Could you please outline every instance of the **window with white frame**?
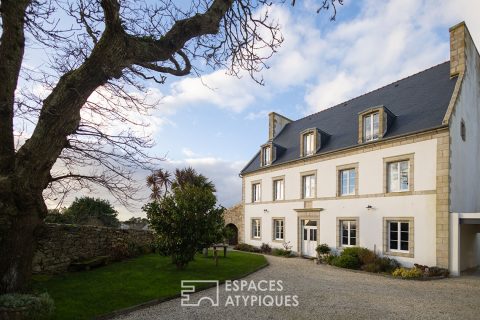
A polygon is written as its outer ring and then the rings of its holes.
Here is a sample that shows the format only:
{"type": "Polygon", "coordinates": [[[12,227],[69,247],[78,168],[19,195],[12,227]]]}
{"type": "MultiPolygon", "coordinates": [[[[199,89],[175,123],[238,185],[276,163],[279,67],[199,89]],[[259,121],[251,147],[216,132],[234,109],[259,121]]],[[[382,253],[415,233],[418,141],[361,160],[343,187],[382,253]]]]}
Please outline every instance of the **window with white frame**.
{"type": "Polygon", "coordinates": [[[284,220],[282,219],[275,219],[273,220],[274,234],[274,240],[284,240],[284,220]]]}
{"type": "Polygon", "coordinates": [[[307,156],[312,155],[315,153],[315,145],[314,132],[308,132],[303,135],[303,156],[307,156]]]}
{"type": "Polygon", "coordinates": [[[261,220],[259,219],[252,219],[252,224],[251,228],[252,232],[252,238],[259,239],[261,238],[261,220]]]}
{"type": "Polygon", "coordinates": [[[363,119],[363,132],[364,142],[373,141],[378,139],[379,137],[379,112],[375,112],[364,116],[363,119]]]}
{"type": "Polygon", "coordinates": [[[341,220],[340,223],[340,229],[341,233],[340,235],[341,239],[340,240],[341,246],[356,246],[357,244],[357,231],[358,226],[356,221],[354,220],[341,220]]]}
{"type": "Polygon", "coordinates": [[[263,154],[262,162],[263,166],[270,165],[271,163],[271,148],[270,146],[266,146],[262,148],[262,156],[263,154]]]}
{"type": "Polygon", "coordinates": [[[253,184],[252,185],[252,202],[259,202],[261,198],[261,184],[259,183],[255,183],[253,184]]]}
{"type": "Polygon", "coordinates": [[[311,175],[306,175],[302,176],[302,194],[303,198],[314,198],[315,196],[315,177],[317,177],[313,174],[311,175]]]}
{"type": "Polygon", "coordinates": [[[389,237],[388,242],[388,247],[389,251],[394,251],[409,252],[409,246],[410,236],[409,232],[410,222],[402,221],[388,221],[388,233],[389,237]]]}
{"type": "Polygon", "coordinates": [[[393,162],[387,164],[387,192],[401,192],[409,190],[409,160],[393,162]]]}
{"type": "Polygon", "coordinates": [[[284,180],[282,179],[278,179],[273,181],[273,199],[276,200],[284,200],[284,180]]]}
{"type": "Polygon", "coordinates": [[[340,195],[342,196],[349,195],[353,195],[355,194],[356,172],[356,171],[353,167],[352,169],[348,169],[339,171],[340,189],[340,195]]]}

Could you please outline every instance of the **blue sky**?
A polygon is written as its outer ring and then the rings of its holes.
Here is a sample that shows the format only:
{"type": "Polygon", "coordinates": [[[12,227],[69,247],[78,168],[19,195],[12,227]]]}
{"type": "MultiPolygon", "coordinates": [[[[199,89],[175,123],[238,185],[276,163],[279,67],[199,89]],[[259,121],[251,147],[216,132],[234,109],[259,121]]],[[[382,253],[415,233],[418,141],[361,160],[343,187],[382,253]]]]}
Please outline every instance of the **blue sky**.
{"type": "MultiPolygon", "coordinates": [[[[227,207],[239,202],[241,198],[241,180],[237,174],[267,139],[268,112],[275,111],[295,120],[407,76],[448,60],[449,54],[448,28],[465,19],[477,45],[480,45],[480,5],[478,1],[414,0],[390,0],[386,1],[370,0],[345,0],[345,5],[339,8],[336,21],[331,23],[328,13],[315,14],[315,0],[298,1],[294,9],[288,5],[271,7],[271,15],[279,21],[285,41],[279,51],[269,62],[270,68],[262,73],[267,84],[260,86],[246,76],[239,79],[225,74],[225,69],[202,74],[202,81],[196,77],[176,78],[170,77],[165,85],[148,84],[152,97],[161,98],[158,108],[149,120],[156,145],[151,153],[167,157],[163,167],[171,170],[176,167],[192,166],[213,180],[217,186],[219,203],[227,207]]],[[[131,216],[142,216],[139,203],[127,210],[117,204],[121,219],[127,219],[131,216]]],[[[100,190],[94,194],[114,200],[100,190]]],[[[41,59],[30,54],[29,59],[41,59]]]]}

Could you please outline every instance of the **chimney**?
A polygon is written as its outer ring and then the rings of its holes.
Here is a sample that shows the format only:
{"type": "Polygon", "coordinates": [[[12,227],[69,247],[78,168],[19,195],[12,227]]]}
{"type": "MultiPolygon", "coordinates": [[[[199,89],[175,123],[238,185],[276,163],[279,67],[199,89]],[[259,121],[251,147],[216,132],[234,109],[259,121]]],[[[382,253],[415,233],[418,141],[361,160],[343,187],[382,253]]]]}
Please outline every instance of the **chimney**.
{"type": "Polygon", "coordinates": [[[269,137],[268,137],[270,141],[278,135],[281,131],[288,123],[292,122],[291,120],[281,115],[274,112],[269,113],[269,137]]]}
{"type": "Polygon", "coordinates": [[[452,77],[457,76],[465,72],[466,64],[466,38],[469,33],[464,21],[454,26],[449,29],[450,35],[450,76],[452,77]]]}

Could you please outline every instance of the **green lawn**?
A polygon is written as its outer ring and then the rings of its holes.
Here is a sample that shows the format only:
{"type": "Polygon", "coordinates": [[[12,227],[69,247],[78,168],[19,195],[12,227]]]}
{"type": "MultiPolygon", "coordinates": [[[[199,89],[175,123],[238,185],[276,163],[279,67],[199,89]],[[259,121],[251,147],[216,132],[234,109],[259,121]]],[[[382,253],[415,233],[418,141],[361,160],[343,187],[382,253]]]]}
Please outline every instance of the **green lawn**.
{"type": "Polygon", "coordinates": [[[169,258],[153,254],[143,256],[127,261],[119,262],[89,271],[70,273],[54,276],[34,276],[33,289],[40,291],[47,291],[55,301],[56,310],[54,319],[87,319],[155,299],[171,297],[180,294],[180,281],[191,279],[207,279],[224,280],[238,278],[267,264],[266,259],[261,255],[238,252],[228,252],[227,258],[219,257],[219,266],[215,267],[213,257],[205,258],[198,254],[195,261],[191,262],[185,270],[179,271],[171,263],[169,258]]]}

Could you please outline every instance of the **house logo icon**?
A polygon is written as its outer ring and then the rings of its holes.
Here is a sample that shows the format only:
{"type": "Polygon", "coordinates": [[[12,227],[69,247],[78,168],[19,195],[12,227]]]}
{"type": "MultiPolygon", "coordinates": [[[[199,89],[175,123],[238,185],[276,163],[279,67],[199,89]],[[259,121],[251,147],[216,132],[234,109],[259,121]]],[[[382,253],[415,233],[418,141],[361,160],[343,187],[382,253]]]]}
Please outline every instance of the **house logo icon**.
{"type": "Polygon", "coordinates": [[[181,280],[181,307],[196,307],[201,306],[202,302],[205,307],[209,305],[214,307],[219,306],[219,280],[181,280]],[[213,284],[216,288],[214,296],[201,295],[201,293],[194,295],[196,292],[196,288],[195,284],[213,284]]]}

